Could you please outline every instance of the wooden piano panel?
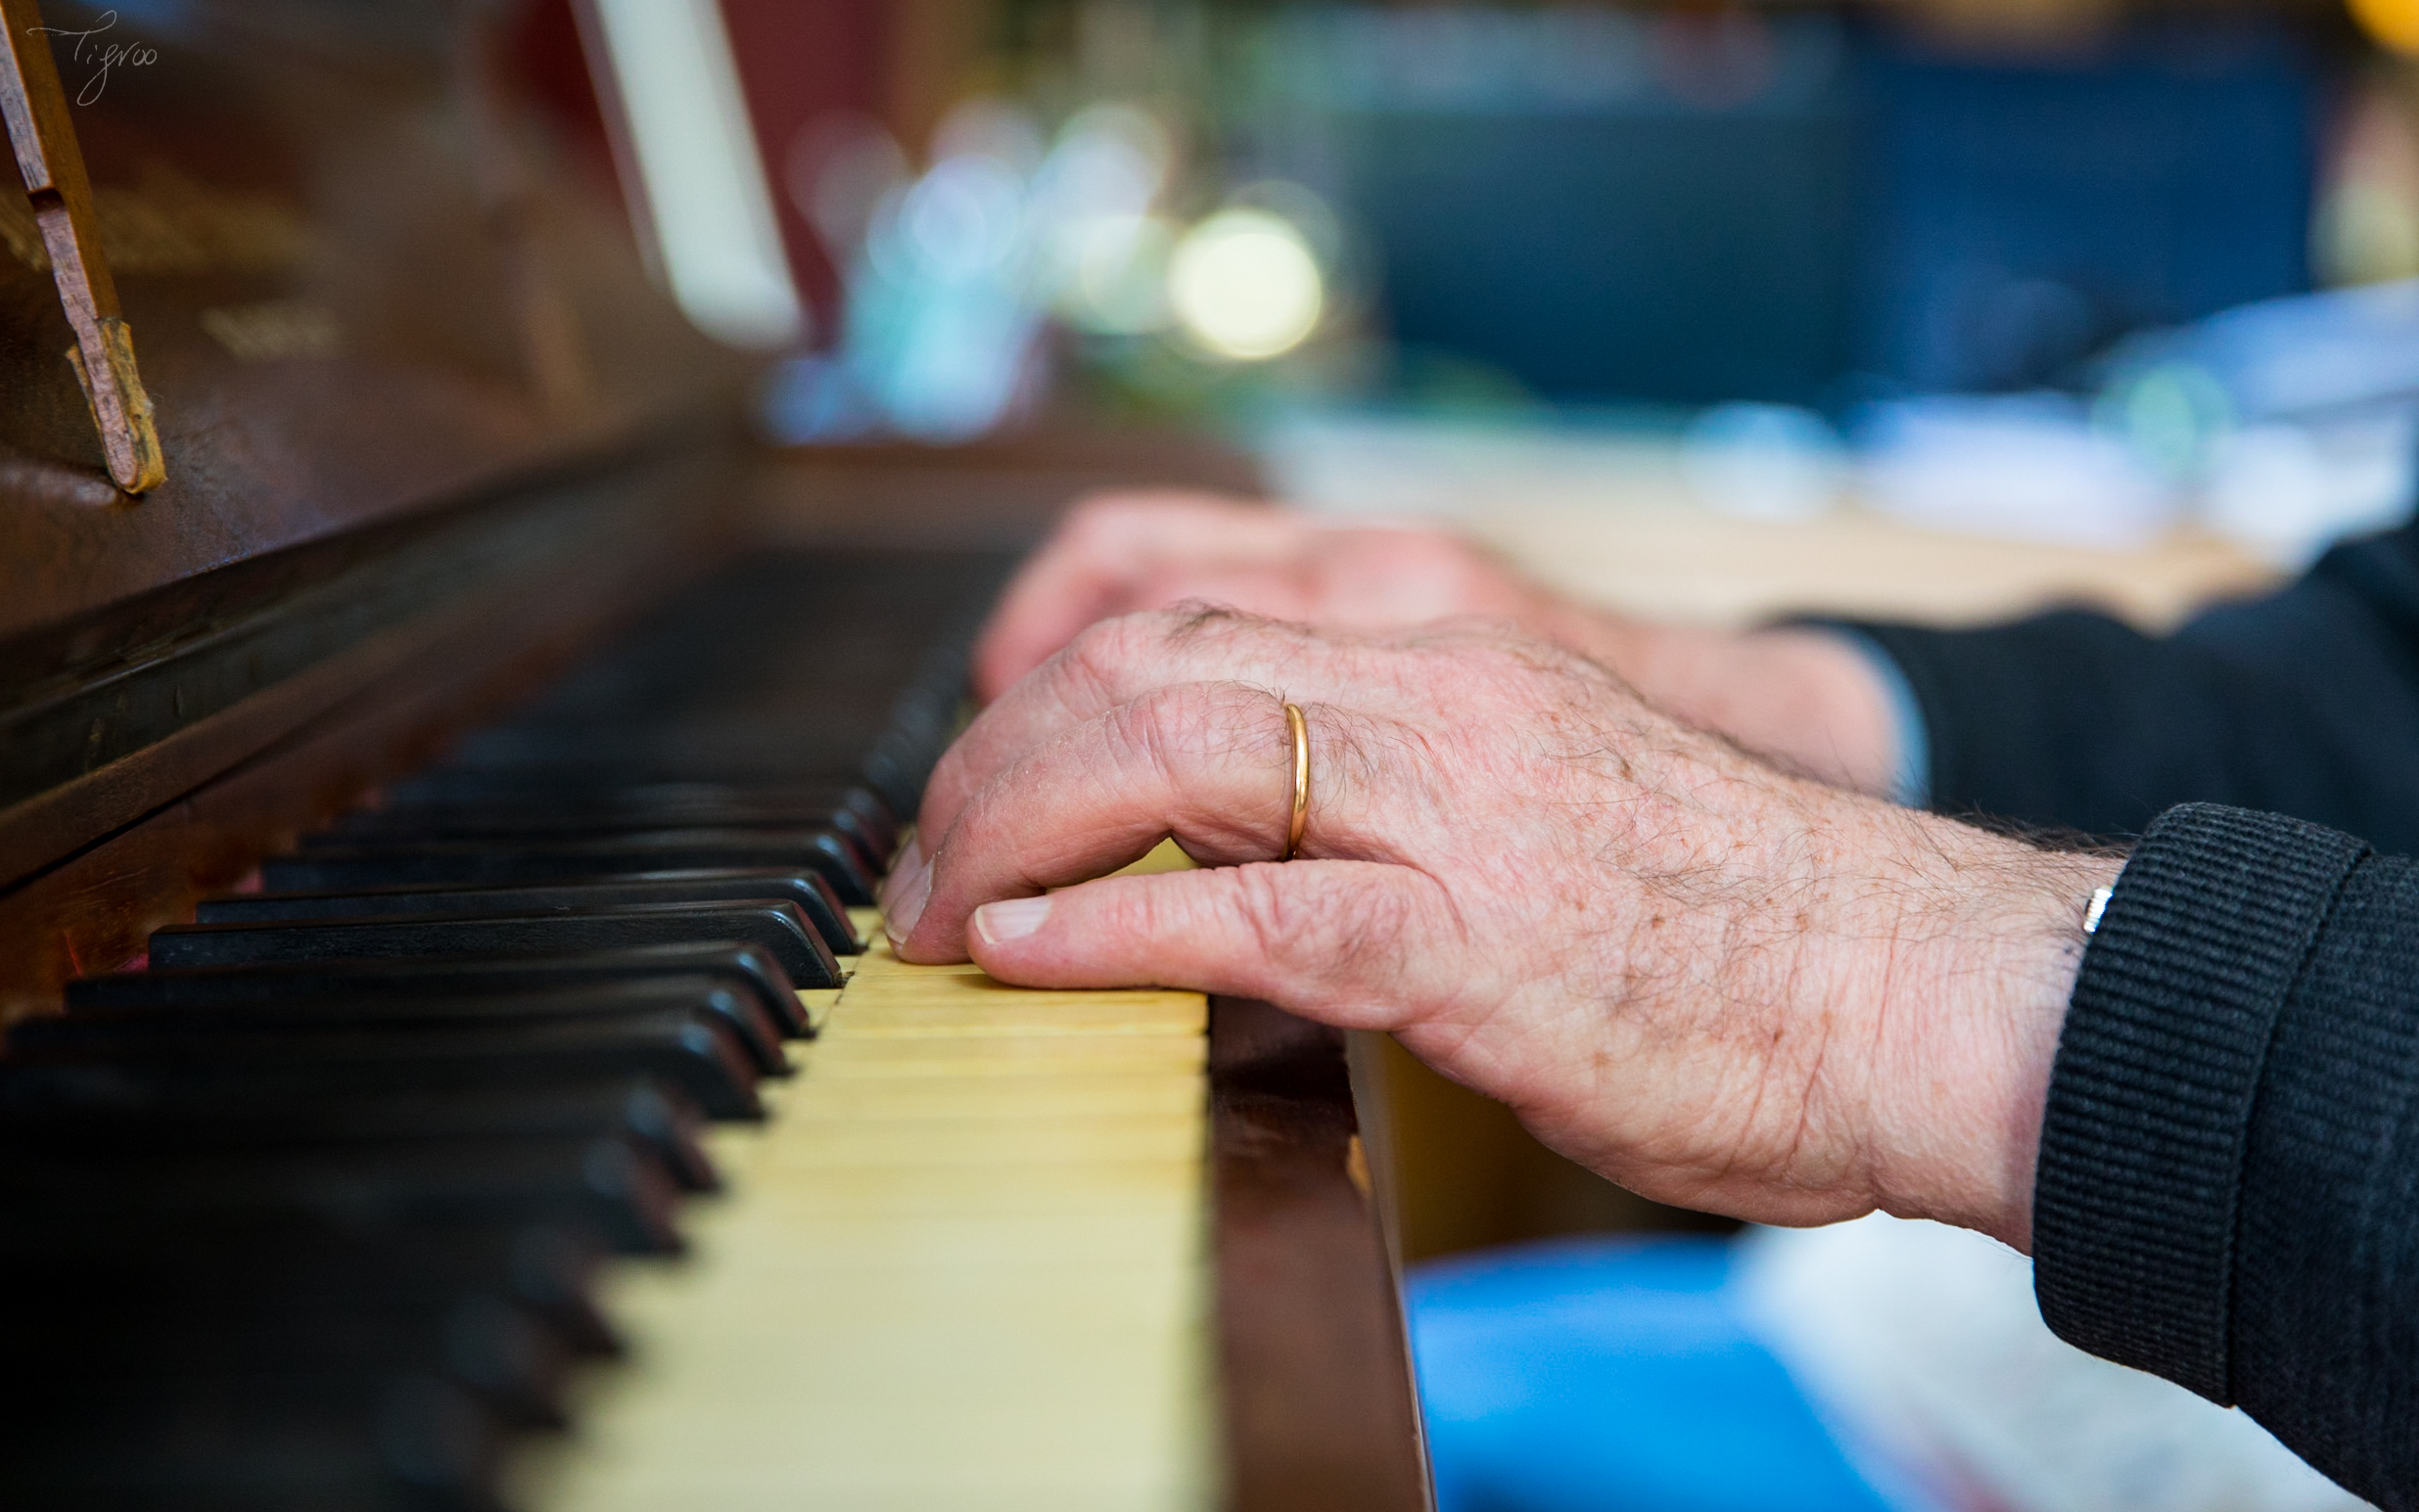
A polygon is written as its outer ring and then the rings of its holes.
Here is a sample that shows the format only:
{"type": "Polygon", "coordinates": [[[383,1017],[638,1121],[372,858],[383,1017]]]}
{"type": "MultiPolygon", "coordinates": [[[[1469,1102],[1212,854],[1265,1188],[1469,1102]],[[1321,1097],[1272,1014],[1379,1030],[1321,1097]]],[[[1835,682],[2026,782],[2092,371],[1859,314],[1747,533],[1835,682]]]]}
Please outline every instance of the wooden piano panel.
{"type": "Polygon", "coordinates": [[[48,1006],[66,976],[118,964],[208,888],[229,884],[281,836],[318,819],[568,648],[726,549],[744,367],[692,331],[648,281],[610,186],[562,154],[491,63],[500,9],[405,0],[370,7],[210,3],[128,10],[46,0],[96,216],[163,437],[168,480],[137,500],[115,488],[67,352],[73,340],[24,189],[0,168],[0,1020],[48,1006]],[[96,83],[67,33],[95,25],[157,56],[96,83]]]}
{"type": "Polygon", "coordinates": [[[633,1360],[598,1375],[575,1435],[525,1456],[516,1488],[525,1512],[637,1512],[665,1507],[1187,1512],[1415,1512],[1431,1504],[1396,1281],[1358,1138],[1354,1092],[1338,1036],[1265,1005],[1170,991],[1053,992],[1004,986],[972,969],[903,966],[865,916],[874,940],[761,1128],[718,1130],[714,1151],[732,1187],[691,1219],[692,1257],[625,1270],[607,1300],[635,1342],[633,1360]]]}
{"type": "MultiPolygon", "coordinates": [[[[269,849],[402,770],[612,624],[734,546],[747,506],[773,540],[1021,546],[1079,486],[1200,474],[1241,488],[1247,467],[1152,436],[1104,459],[1087,444],[774,458],[743,485],[737,367],[702,344],[646,283],[609,203],[529,129],[478,62],[493,7],[205,3],[130,13],[123,26],[172,25],[160,70],[124,73],[76,121],[165,449],[168,482],[137,501],[112,487],[64,355],[70,334],[23,216],[0,205],[0,1015],[56,1008],[63,979],[117,964],[269,849]]],[[[695,1261],[624,1272],[617,1309],[644,1348],[636,1365],[594,1377],[594,1410],[523,1483],[536,1506],[1000,1506],[1408,1508],[1419,1504],[1417,1430],[1386,1252],[1352,1162],[1354,1119],[1334,1039],[1264,1010],[1178,993],[1018,994],[965,972],[913,972],[875,954],[767,1127],[719,1136],[734,1193],[692,1213],[695,1261]]],[[[67,25],[95,23],[98,8],[47,0],[67,25]]]]}
{"type": "MultiPolygon", "coordinates": [[[[99,442],[65,352],[72,340],[14,171],[0,168],[0,642],[221,566],[471,496],[509,477],[629,441],[726,403],[745,371],[695,334],[649,285],[610,187],[553,149],[525,105],[476,61],[492,43],[482,8],[396,0],[343,16],[322,5],[192,5],[118,13],[106,38],[157,47],[157,65],[119,69],[70,113],[91,175],[99,224],[163,435],[168,481],[137,502],[118,493],[99,467],[99,442]]],[[[100,24],[104,8],[51,0],[45,14],[61,29],[100,24]]],[[[67,89],[81,93],[91,81],[62,42],[67,89]]],[[[0,691],[40,669],[22,662],[0,670],[0,691]]]]}

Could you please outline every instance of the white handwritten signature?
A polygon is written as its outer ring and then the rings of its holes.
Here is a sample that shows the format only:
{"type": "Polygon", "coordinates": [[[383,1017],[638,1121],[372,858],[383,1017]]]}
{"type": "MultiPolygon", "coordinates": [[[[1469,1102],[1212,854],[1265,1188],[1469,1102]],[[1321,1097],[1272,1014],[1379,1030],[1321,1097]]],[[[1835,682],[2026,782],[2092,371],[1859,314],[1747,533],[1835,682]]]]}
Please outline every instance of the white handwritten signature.
{"type": "Polygon", "coordinates": [[[108,82],[112,69],[118,67],[146,67],[159,61],[158,49],[138,41],[99,42],[93,40],[116,26],[119,15],[113,9],[102,14],[94,26],[81,30],[38,25],[27,28],[29,33],[44,33],[76,39],[70,60],[79,64],[89,63],[95,69],[76,96],[75,103],[86,107],[98,101],[108,82]],[[92,55],[87,59],[88,43],[92,55]]]}

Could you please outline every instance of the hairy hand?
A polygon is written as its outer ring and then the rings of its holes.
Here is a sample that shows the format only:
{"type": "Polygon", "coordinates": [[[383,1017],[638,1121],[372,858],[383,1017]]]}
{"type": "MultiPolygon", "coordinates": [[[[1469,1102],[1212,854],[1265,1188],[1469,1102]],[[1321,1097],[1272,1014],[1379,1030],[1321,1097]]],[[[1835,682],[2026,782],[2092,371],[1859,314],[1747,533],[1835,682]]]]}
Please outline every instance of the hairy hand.
{"type": "Polygon", "coordinates": [[[1580,606],[1529,580],[1475,544],[1441,530],[1325,522],[1267,506],[1194,493],[1142,492],[1102,495],[1079,504],[1011,583],[975,648],[973,683],[980,699],[993,700],[1097,620],[1197,601],[1334,629],[1393,629],[1452,617],[1487,617],[1578,652],[1616,671],[1651,702],[1810,776],[1877,795],[1891,791],[1897,752],[1886,696],[1864,658],[1831,634],[1791,629],[1746,634],[1648,624],[1580,606]]]}
{"type": "Polygon", "coordinates": [[[1356,636],[1196,608],[1130,616],[1096,625],[988,708],[942,761],[885,902],[901,954],[922,962],[972,959],[1005,982],[1058,986],[1159,985],[1264,998],[1326,1023],[1390,1031],[1443,1074],[1506,1102],[1548,1143],[1650,1197],[1771,1222],[1823,1222],[1881,1208],[1965,1223],[2024,1244],[2043,1090],[2080,947],[2084,901],[2115,862],[2051,853],[1788,775],[1657,711],[1597,664],[1509,627],[1466,624],[1356,636]],[[1302,859],[1279,865],[1291,797],[1284,701],[1307,710],[1314,779],[1302,859]],[[1170,835],[1208,869],[1145,877],[1106,877],[1170,835]]]}

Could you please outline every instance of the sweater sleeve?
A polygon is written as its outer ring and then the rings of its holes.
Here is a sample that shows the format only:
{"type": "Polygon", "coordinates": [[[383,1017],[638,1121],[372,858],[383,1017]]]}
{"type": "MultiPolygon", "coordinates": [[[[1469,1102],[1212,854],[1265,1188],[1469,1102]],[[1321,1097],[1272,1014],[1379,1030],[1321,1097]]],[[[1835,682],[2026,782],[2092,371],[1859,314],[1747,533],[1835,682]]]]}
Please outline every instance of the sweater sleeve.
{"type": "Polygon", "coordinates": [[[2362,836],[2386,851],[2419,854],[2419,794],[2408,774],[2419,770],[2419,525],[2333,550],[2305,577],[2274,596],[2213,609],[2167,637],[2151,637],[2104,616],[2070,611],[1979,630],[1938,630],[1892,624],[1850,624],[1898,664],[1920,712],[1929,753],[1931,806],[2110,835],[2139,833],[2159,811],[2182,802],[2209,802],[2294,815],[2362,836]]]}
{"type": "Polygon", "coordinates": [[[2034,1205],[2035,1279],[2044,1318],[2070,1343],[2242,1407],[2321,1471],[2388,1509],[2419,1508],[2419,864],[2377,854],[2346,835],[2274,815],[2194,804],[2160,816],[2130,858],[2081,966],[2057,1057],[2044,1119],[2034,1205]]]}

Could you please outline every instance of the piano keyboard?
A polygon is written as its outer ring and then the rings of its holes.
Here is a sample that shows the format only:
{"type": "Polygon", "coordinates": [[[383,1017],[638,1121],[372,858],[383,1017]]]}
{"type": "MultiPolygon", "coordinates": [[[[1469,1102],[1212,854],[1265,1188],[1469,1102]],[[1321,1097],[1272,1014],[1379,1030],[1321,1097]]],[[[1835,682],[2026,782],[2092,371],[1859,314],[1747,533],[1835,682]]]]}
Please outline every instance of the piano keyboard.
{"type": "Polygon", "coordinates": [[[967,969],[913,969],[890,957],[864,905],[956,713],[963,629],[989,588],[989,564],[768,557],[689,592],[512,717],[261,868],[259,889],[207,901],[196,924],[155,933],[146,969],[71,984],[66,1015],[17,1025],[0,1063],[0,1261],[20,1309],[0,1338],[0,1379],[43,1388],[0,1416],[0,1506],[88,1508],[1180,1507],[1206,1499],[1203,1002],[1186,993],[1019,993],[967,969]]]}
{"type": "Polygon", "coordinates": [[[664,1507],[1177,1510],[1209,1501],[1204,1233],[1205,1000],[1177,992],[1047,992],[1002,987],[971,968],[906,967],[879,942],[861,960],[765,1126],[717,1128],[709,1144],[731,1188],[688,1221],[693,1253],[679,1262],[629,1267],[603,1288],[633,1343],[633,1366],[601,1375],[578,1431],[523,1466],[521,1502],[538,1512],[647,1512],[664,1507]]]}

